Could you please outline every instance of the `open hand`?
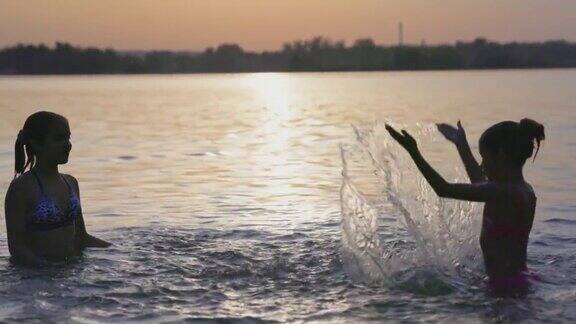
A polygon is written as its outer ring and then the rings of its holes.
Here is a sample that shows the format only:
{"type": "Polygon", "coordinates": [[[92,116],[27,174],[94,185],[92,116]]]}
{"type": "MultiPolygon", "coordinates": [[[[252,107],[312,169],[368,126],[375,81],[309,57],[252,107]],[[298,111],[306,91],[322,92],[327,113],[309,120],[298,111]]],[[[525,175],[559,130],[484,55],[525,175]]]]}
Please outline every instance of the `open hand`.
{"type": "Polygon", "coordinates": [[[416,151],[417,151],[417,143],[413,137],[407,132],[404,130],[401,131],[401,133],[397,131],[392,127],[386,123],[385,127],[386,129],[395,140],[410,153],[416,151]]]}
{"type": "Polygon", "coordinates": [[[465,131],[462,126],[459,120],[457,123],[457,128],[449,124],[443,123],[436,124],[437,128],[442,135],[449,141],[457,145],[466,142],[466,136],[465,131]]]}

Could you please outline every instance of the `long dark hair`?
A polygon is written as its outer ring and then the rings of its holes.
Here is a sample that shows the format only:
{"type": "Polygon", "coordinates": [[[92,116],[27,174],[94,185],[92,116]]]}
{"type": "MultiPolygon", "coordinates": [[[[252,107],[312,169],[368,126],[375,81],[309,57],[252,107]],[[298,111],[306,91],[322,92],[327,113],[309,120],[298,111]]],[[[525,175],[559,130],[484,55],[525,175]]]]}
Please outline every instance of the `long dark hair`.
{"type": "Polygon", "coordinates": [[[531,157],[534,151],[535,144],[538,146],[534,155],[534,160],[539,150],[541,141],[545,139],[544,126],[532,119],[524,118],[520,122],[508,121],[501,122],[494,125],[487,129],[482,135],[480,139],[480,146],[489,150],[492,154],[496,154],[499,150],[503,150],[511,163],[516,166],[523,166],[527,159],[531,157]]]}
{"type": "Polygon", "coordinates": [[[22,129],[18,135],[15,144],[15,177],[23,173],[27,167],[32,168],[36,161],[36,155],[31,144],[31,140],[42,141],[45,139],[52,125],[60,121],[67,121],[66,118],[56,113],[44,111],[39,111],[29,116],[26,120],[22,129]]]}

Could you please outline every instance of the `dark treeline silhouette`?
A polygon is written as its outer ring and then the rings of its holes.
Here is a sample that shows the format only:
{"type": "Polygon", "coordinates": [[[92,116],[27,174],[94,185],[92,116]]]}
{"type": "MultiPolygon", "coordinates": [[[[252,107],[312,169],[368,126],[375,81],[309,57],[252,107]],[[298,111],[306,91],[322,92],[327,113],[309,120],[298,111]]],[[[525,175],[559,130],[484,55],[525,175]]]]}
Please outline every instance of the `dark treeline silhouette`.
{"type": "Polygon", "coordinates": [[[342,42],[335,42],[322,37],[316,37],[310,40],[298,41],[284,44],[282,50],[258,53],[246,51],[236,44],[223,44],[215,48],[209,48],[200,53],[155,51],[137,53],[121,52],[110,49],[82,48],[59,42],[52,48],[45,45],[18,45],[0,50],[0,74],[111,74],[134,73],[189,73],[212,72],[266,72],[289,71],[366,71],[389,70],[436,70],[459,69],[530,68],[576,67],[576,44],[561,40],[538,43],[510,43],[502,44],[479,38],[471,42],[461,42],[451,45],[440,45],[430,46],[422,45],[386,46],[376,45],[372,39],[359,39],[349,46],[342,42]]]}

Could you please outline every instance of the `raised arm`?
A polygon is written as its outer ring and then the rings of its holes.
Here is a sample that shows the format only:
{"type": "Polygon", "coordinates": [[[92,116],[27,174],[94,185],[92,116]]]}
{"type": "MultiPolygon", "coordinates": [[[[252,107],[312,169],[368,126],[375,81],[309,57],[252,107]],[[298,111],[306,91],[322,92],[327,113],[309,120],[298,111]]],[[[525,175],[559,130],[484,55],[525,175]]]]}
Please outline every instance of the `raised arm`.
{"type": "Polygon", "coordinates": [[[455,184],[449,183],[438,173],[434,170],[421,154],[413,137],[404,130],[400,133],[387,124],[386,129],[397,142],[407,150],[419,170],[436,193],[441,197],[451,198],[463,200],[483,202],[500,200],[509,198],[511,193],[507,188],[501,185],[489,182],[484,183],[464,184],[455,184]]]}
{"type": "Polygon", "coordinates": [[[28,239],[25,228],[26,212],[26,199],[27,195],[22,180],[17,178],[11,183],[6,195],[5,202],[5,216],[9,251],[11,255],[16,261],[35,266],[43,265],[49,262],[41,257],[36,255],[29,247],[28,239]]]}
{"type": "Polygon", "coordinates": [[[474,156],[467,141],[466,134],[459,120],[456,128],[446,123],[437,124],[437,128],[444,137],[455,145],[458,151],[460,157],[464,165],[471,183],[478,183],[486,180],[481,168],[474,156]]]}
{"type": "MultiPolygon", "coordinates": [[[[80,213],[78,217],[75,222],[76,240],[76,247],[79,251],[87,247],[107,247],[113,244],[108,242],[91,235],[87,233],[83,216],[81,208],[80,209],[80,213]]],[[[73,176],[65,175],[74,185],[78,199],[80,200],[80,195],[79,186],[77,181],[73,176]]]]}

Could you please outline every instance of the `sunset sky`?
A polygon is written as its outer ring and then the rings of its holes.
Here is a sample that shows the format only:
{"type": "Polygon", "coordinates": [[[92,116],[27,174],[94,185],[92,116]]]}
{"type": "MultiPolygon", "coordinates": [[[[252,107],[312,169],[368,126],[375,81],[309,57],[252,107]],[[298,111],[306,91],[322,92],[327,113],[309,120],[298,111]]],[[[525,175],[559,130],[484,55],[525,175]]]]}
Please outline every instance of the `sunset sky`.
{"type": "Polygon", "coordinates": [[[84,46],[111,47],[118,49],[143,49],[200,50],[226,42],[237,43],[247,50],[279,49],[287,41],[310,38],[317,35],[325,36],[334,40],[344,40],[349,44],[358,38],[371,37],[379,44],[397,43],[397,22],[403,21],[405,32],[405,42],[434,44],[474,39],[477,35],[500,41],[538,41],[550,39],[563,39],[576,41],[576,1],[572,0],[155,0],[0,0],[0,47],[21,43],[42,43],[52,44],[56,41],[65,41],[84,46]]]}

